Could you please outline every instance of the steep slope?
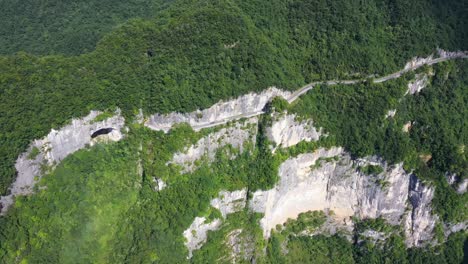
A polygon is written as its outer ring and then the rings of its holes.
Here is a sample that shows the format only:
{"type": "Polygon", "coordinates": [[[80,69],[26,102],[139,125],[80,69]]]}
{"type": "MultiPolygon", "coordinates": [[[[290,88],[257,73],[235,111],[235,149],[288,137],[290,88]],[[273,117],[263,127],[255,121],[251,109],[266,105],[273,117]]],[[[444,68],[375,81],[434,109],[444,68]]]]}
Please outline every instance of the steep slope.
{"type": "Polygon", "coordinates": [[[1,12],[9,12],[0,22],[4,55],[0,57],[0,188],[4,216],[0,216],[0,262],[59,263],[185,263],[228,262],[305,263],[309,262],[340,263],[462,263],[468,215],[467,170],[468,115],[467,102],[468,62],[453,57],[467,57],[459,50],[467,50],[467,20],[464,1],[369,1],[291,0],[286,1],[178,0],[161,6],[159,1],[116,2],[109,11],[100,13],[108,1],[55,4],[51,2],[23,3],[7,0],[1,12]],[[52,55],[44,56],[31,55],[19,50],[52,55]],[[25,16],[42,23],[32,24],[25,16]],[[64,11],[51,19],[49,14],[64,11]],[[456,52],[449,55],[439,48],[456,52]],[[80,54],[70,57],[56,54],[80,54]]]}

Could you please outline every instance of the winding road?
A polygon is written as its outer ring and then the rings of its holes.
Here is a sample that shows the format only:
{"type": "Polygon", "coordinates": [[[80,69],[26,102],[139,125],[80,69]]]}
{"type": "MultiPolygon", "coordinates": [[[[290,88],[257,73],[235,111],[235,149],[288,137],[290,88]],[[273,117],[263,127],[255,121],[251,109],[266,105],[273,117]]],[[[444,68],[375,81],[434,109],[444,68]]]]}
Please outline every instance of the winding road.
{"type": "MultiPolygon", "coordinates": [[[[373,83],[381,83],[389,80],[396,79],[400,77],[407,72],[415,70],[425,65],[431,65],[450,60],[455,59],[468,59],[468,52],[460,52],[453,54],[446,55],[448,56],[433,59],[429,59],[421,63],[413,63],[401,70],[383,77],[373,79],[373,83]]],[[[367,79],[359,79],[355,80],[335,80],[320,82],[314,82],[307,85],[294,92],[287,100],[290,103],[294,102],[298,97],[310,90],[315,86],[319,84],[333,85],[340,84],[354,84],[363,81],[367,79]]]]}
{"type": "MultiPolygon", "coordinates": [[[[426,65],[431,65],[450,60],[457,59],[468,59],[468,51],[460,52],[451,52],[439,51],[440,57],[436,58],[429,57],[425,59],[413,60],[407,64],[403,69],[391,74],[378,78],[373,78],[373,83],[381,83],[401,77],[405,73],[415,70],[426,65]]],[[[302,95],[306,93],[318,85],[323,84],[331,86],[333,85],[342,84],[349,85],[358,83],[366,80],[369,78],[360,78],[362,79],[348,80],[334,80],[313,82],[293,92],[286,100],[291,103],[298,99],[302,95]]],[[[192,128],[196,131],[206,128],[214,127],[225,123],[243,118],[248,118],[260,115],[264,113],[264,111],[260,110],[259,111],[249,112],[231,116],[222,119],[207,123],[197,124],[198,125],[191,124],[192,128]]],[[[151,125],[146,125],[151,128],[151,125]]]]}

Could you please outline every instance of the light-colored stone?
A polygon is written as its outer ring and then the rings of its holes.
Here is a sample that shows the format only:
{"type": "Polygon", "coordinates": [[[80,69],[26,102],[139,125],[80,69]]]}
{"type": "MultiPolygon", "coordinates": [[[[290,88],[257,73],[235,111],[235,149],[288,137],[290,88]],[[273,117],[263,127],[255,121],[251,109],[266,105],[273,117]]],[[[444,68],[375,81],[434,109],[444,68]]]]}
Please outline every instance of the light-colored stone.
{"type": "Polygon", "coordinates": [[[164,189],[165,187],[166,189],[167,184],[161,179],[155,178],[154,176],[153,181],[156,185],[154,188],[155,191],[160,191],[164,189]]]}
{"type": "Polygon", "coordinates": [[[395,109],[391,110],[388,110],[387,114],[386,114],[385,118],[391,118],[389,117],[393,118],[395,115],[397,110],[395,109]]]}
{"type": "Polygon", "coordinates": [[[429,78],[427,74],[416,74],[415,80],[409,82],[408,85],[408,89],[405,94],[411,94],[411,95],[419,93],[420,91],[426,87],[430,83],[429,78]]]}
{"type": "Polygon", "coordinates": [[[273,122],[271,127],[267,128],[267,137],[277,145],[283,147],[290,147],[295,145],[302,141],[310,142],[311,141],[318,141],[321,135],[321,130],[317,130],[313,125],[313,121],[311,119],[301,122],[296,121],[296,116],[293,114],[281,113],[275,113],[273,116],[273,122]]]}
{"type": "Polygon", "coordinates": [[[218,197],[215,198],[210,202],[211,206],[217,209],[221,212],[223,219],[215,219],[210,223],[206,223],[206,217],[196,217],[189,228],[182,233],[186,239],[186,243],[185,244],[189,250],[189,255],[188,259],[192,257],[192,252],[197,249],[201,248],[206,241],[207,237],[207,232],[210,230],[217,230],[221,225],[223,221],[227,216],[229,214],[233,213],[238,212],[244,209],[246,205],[247,193],[247,189],[244,189],[231,192],[227,191],[223,191],[219,192],[218,197]]]}
{"type": "Polygon", "coordinates": [[[181,152],[175,153],[172,160],[167,163],[170,164],[176,164],[182,167],[182,173],[190,172],[196,169],[195,162],[206,156],[209,161],[214,161],[216,153],[219,148],[229,145],[237,149],[241,152],[244,151],[244,145],[248,142],[255,144],[257,129],[257,124],[258,120],[256,116],[252,118],[248,119],[244,122],[240,121],[229,127],[223,128],[218,131],[200,139],[197,143],[187,148],[181,152]]]}
{"type": "Polygon", "coordinates": [[[409,122],[405,123],[402,129],[403,132],[408,133],[410,130],[412,126],[412,121],[407,121],[409,122]]]}
{"type": "Polygon", "coordinates": [[[206,242],[207,236],[208,231],[213,230],[217,230],[220,226],[222,222],[220,219],[215,219],[209,223],[206,223],[206,217],[196,217],[193,222],[188,229],[183,232],[183,236],[184,236],[186,240],[185,245],[189,250],[189,254],[188,258],[192,258],[192,252],[200,248],[206,242]]]}
{"type": "Polygon", "coordinates": [[[58,130],[52,129],[50,133],[42,139],[36,140],[32,142],[27,151],[19,156],[15,165],[17,172],[17,177],[9,190],[10,194],[6,196],[1,197],[0,202],[2,206],[2,215],[6,212],[8,208],[13,202],[14,196],[21,195],[26,195],[32,193],[35,183],[39,180],[46,170],[50,171],[65,158],[76,151],[84,148],[88,145],[92,145],[100,142],[117,141],[122,138],[121,130],[124,126],[125,122],[124,118],[120,115],[120,110],[117,110],[115,115],[105,120],[98,122],[93,121],[101,112],[97,111],[93,111],[85,117],[80,119],[73,119],[70,124],[63,127],[58,130]],[[102,128],[114,128],[109,134],[97,136],[94,140],[91,137],[92,133],[102,128]],[[39,154],[31,159],[30,154],[36,147],[39,151],[39,154]]]}
{"type": "Polygon", "coordinates": [[[463,194],[467,191],[468,183],[468,179],[466,179],[462,180],[459,184],[457,188],[457,193],[462,194],[463,194]]]}
{"type": "Polygon", "coordinates": [[[172,113],[163,115],[159,114],[152,115],[145,123],[146,126],[154,130],[160,130],[166,132],[170,130],[173,125],[181,123],[188,123],[196,131],[204,128],[211,127],[229,122],[230,121],[246,118],[258,115],[262,113],[265,106],[269,101],[275,97],[279,96],[285,99],[289,97],[290,93],[276,88],[270,88],[260,93],[250,93],[229,101],[221,101],[207,109],[188,113],[172,113]]]}
{"type": "Polygon", "coordinates": [[[221,191],[218,196],[218,197],[214,199],[210,202],[211,206],[219,210],[224,218],[229,214],[240,211],[245,208],[247,195],[247,191],[246,189],[230,192],[228,191],[221,191]]]}
{"type": "Polygon", "coordinates": [[[424,184],[413,175],[412,174],[410,181],[410,187],[409,200],[410,204],[409,208],[411,209],[407,214],[405,218],[405,223],[404,223],[406,239],[406,244],[409,246],[421,246],[425,244],[433,238],[433,230],[438,217],[432,214],[431,202],[434,195],[434,188],[431,187],[424,184]]]}
{"type": "MultiPolygon", "coordinates": [[[[288,218],[295,219],[300,213],[317,210],[332,211],[334,220],[342,226],[349,226],[351,216],[355,216],[361,219],[382,217],[390,224],[399,225],[402,221],[407,206],[410,175],[403,170],[402,164],[391,166],[375,157],[357,160],[353,160],[342,148],[334,148],[330,149],[319,149],[313,153],[299,155],[298,157],[286,160],[279,168],[280,181],[273,189],[265,191],[255,191],[249,205],[256,212],[264,213],[261,223],[265,237],[269,236],[270,230],[279,224],[285,223],[288,218]],[[360,172],[357,167],[369,165],[381,165],[384,171],[378,175],[369,176],[360,172]]],[[[418,205],[413,207],[422,212],[415,215],[417,221],[424,221],[420,216],[429,217],[431,211],[425,206],[418,205]]],[[[414,234],[418,236],[431,228],[414,234]]]]}

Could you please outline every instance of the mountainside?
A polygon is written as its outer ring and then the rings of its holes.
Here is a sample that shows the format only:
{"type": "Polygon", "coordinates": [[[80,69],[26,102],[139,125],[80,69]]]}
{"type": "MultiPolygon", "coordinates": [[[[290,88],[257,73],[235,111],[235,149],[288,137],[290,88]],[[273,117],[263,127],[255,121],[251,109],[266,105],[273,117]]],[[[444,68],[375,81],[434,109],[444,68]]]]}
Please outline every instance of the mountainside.
{"type": "Polygon", "coordinates": [[[288,263],[465,263],[468,213],[468,159],[465,148],[468,141],[468,22],[465,1],[330,1],[322,0],[256,1],[207,1],[181,0],[171,1],[53,2],[24,3],[4,0],[0,22],[0,141],[0,259],[2,263],[288,263]]]}

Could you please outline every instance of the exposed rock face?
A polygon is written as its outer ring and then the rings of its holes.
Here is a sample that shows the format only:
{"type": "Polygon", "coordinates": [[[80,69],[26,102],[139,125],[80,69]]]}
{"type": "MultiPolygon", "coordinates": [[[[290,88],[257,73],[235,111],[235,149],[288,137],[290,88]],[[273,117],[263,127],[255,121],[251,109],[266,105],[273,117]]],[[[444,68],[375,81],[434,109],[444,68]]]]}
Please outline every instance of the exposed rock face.
{"type": "MultiPolygon", "coordinates": [[[[188,259],[192,257],[192,252],[197,249],[201,248],[206,241],[207,237],[207,232],[210,230],[215,230],[219,229],[222,223],[222,219],[214,219],[211,223],[206,223],[206,217],[196,217],[194,221],[188,229],[183,232],[183,234],[186,239],[186,245],[189,251],[189,255],[188,259]]],[[[213,199],[210,204],[215,208],[220,211],[224,219],[229,214],[240,211],[245,208],[247,195],[247,190],[245,189],[231,192],[225,191],[221,191],[217,198],[213,199]]]]}
{"type": "Polygon", "coordinates": [[[255,116],[261,114],[266,104],[272,99],[277,96],[280,96],[286,99],[290,96],[290,92],[285,91],[275,88],[270,88],[258,94],[251,93],[226,102],[221,101],[210,108],[189,113],[172,113],[164,115],[156,114],[152,116],[145,123],[146,126],[154,130],[161,130],[165,132],[168,132],[174,124],[183,123],[188,123],[196,131],[204,128],[226,123],[230,121],[242,118],[255,116]]]}
{"type": "Polygon", "coordinates": [[[463,194],[467,191],[468,183],[468,179],[463,179],[461,183],[460,182],[457,188],[457,193],[462,194],[463,194]]]}
{"type": "Polygon", "coordinates": [[[120,115],[120,111],[117,111],[115,116],[99,122],[94,122],[94,119],[102,112],[92,111],[89,115],[81,119],[73,119],[70,124],[58,130],[52,129],[50,133],[42,139],[36,140],[31,144],[27,151],[19,156],[15,165],[17,172],[17,178],[10,188],[10,195],[1,197],[0,201],[2,208],[1,214],[5,213],[8,208],[13,202],[13,197],[19,195],[25,195],[31,193],[35,184],[43,174],[45,169],[52,169],[63,159],[74,152],[85,147],[102,141],[119,141],[122,137],[121,130],[125,123],[124,118],[120,115]],[[113,128],[110,132],[105,135],[97,135],[92,139],[92,134],[103,128],[113,128]]]}
{"type": "Polygon", "coordinates": [[[240,211],[245,208],[247,195],[247,191],[248,190],[244,189],[236,191],[231,192],[225,191],[221,191],[218,198],[213,199],[210,203],[212,207],[217,208],[225,219],[228,214],[240,211]]]}
{"type": "Polygon", "coordinates": [[[313,125],[312,120],[308,120],[303,122],[299,122],[295,120],[296,116],[294,114],[290,115],[285,113],[281,114],[276,113],[273,117],[274,120],[272,126],[267,129],[267,135],[270,140],[274,142],[279,146],[285,147],[289,147],[297,144],[302,141],[317,141],[321,135],[321,131],[316,129],[313,125]]]}
{"type": "Polygon", "coordinates": [[[426,186],[419,181],[413,174],[410,181],[410,189],[409,198],[411,210],[406,217],[405,224],[406,244],[410,246],[420,246],[429,241],[433,236],[432,232],[434,228],[437,218],[431,214],[431,203],[434,193],[434,188],[426,186]]]}
{"type": "Polygon", "coordinates": [[[154,188],[155,191],[160,191],[164,189],[164,187],[165,189],[167,185],[162,179],[154,178],[153,177],[153,182],[157,185],[154,188]]]}
{"type": "Polygon", "coordinates": [[[414,80],[408,83],[408,89],[406,93],[404,94],[411,94],[411,95],[419,93],[422,89],[423,89],[430,83],[429,78],[427,74],[417,74],[414,80]]]}
{"type": "Polygon", "coordinates": [[[407,206],[410,197],[412,213],[406,220],[409,224],[407,233],[409,246],[417,246],[421,244],[413,242],[430,238],[436,218],[431,215],[430,202],[433,194],[433,190],[415,182],[416,177],[408,174],[404,171],[401,164],[390,166],[376,158],[363,159],[354,161],[351,157],[340,148],[327,149],[320,149],[313,153],[300,155],[297,157],[286,160],[279,168],[280,181],[275,188],[267,191],[258,191],[254,193],[249,205],[254,211],[264,213],[264,218],[260,221],[265,234],[268,238],[270,230],[278,224],[283,224],[289,218],[295,218],[302,212],[318,210],[333,210],[335,221],[345,226],[350,224],[350,216],[356,216],[362,219],[383,217],[389,224],[401,225],[407,206]],[[384,171],[378,175],[366,175],[360,172],[356,167],[368,165],[381,165],[384,171]]]}
{"type": "Polygon", "coordinates": [[[444,236],[447,238],[450,234],[458,232],[462,230],[466,230],[468,227],[468,221],[467,221],[459,223],[444,225],[444,236]]]}
{"type": "Polygon", "coordinates": [[[230,145],[235,148],[240,150],[240,152],[244,151],[244,147],[245,143],[250,142],[255,143],[258,119],[254,117],[242,122],[237,122],[231,127],[224,128],[201,139],[198,142],[182,152],[176,153],[173,158],[168,164],[176,164],[182,166],[182,173],[193,171],[196,167],[194,162],[206,156],[211,161],[215,160],[215,156],[218,149],[227,145],[230,145]]]}
{"type": "Polygon", "coordinates": [[[403,132],[408,133],[410,130],[412,126],[412,121],[407,121],[409,122],[405,123],[402,129],[403,132]]]}
{"type": "Polygon", "coordinates": [[[254,211],[266,214],[261,221],[265,237],[269,236],[269,231],[278,224],[283,224],[289,218],[296,218],[300,213],[309,211],[329,209],[334,211],[337,219],[343,220],[348,217],[354,215],[353,206],[357,203],[357,199],[356,195],[349,191],[356,188],[355,177],[352,175],[356,173],[349,162],[343,166],[339,165],[335,162],[322,162],[322,164],[316,164],[320,158],[331,158],[335,156],[340,156],[344,153],[342,148],[333,148],[329,150],[320,149],[313,153],[300,155],[296,158],[288,159],[279,167],[280,181],[275,188],[267,191],[259,191],[255,192],[251,201],[250,206],[254,211]]]}
{"type": "MultiPolygon", "coordinates": [[[[358,180],[358,205],[355,209],[357,214],[360,218],[373,218],[382,217],[386,219],[388,223],[395,225],[399,224],[402,216],[406,209],[406,205],[408,197],[408,188],[410,175],[403,170],[402,164],[398,164],[394,166],[388,166],[384,163],[379,163],[371,162],[370,165],[376,165],[378,164],[384,168],[384,173],[377,176],[372,176],[360,175],[360,180],[358,180]],[[381,183],[376,183],[371,180],[371,177],[375,177],[375,180],[381,183]]],[[[359,160],[358,165],[367,165],[359,160]]]]}
{"type": "Polygon", "coordinates": [[[448,183],[450,185],[455,189],[458,194],[462,194],[466,192],[468,185],[468,179],[459,179],[459,177],[455,174],[446,173],[446,175],[445,176],[448,183]]]}
{"type": "Polygon", "coordinates": [[[443,50],[438,48],[437,52],[438,56],[436,59],[433,55],[431,55],[425,58],[415,57],[411,60],[405,65],[404,70],[408,70],[417,68],[424,65],[431,65],[448,59],[459,58],[468,58],[468,55],[466,51],[456,51],[452,52],[443,50]]]}
{"type": "Polygon", "coordinates": [[[232,263],[238,263],[242,261],[247,261],[251,259],[254,254],[255,246],[255,241],[252,234],[247,234],[244,230],[240,229],[234,229],[228,234],[226,239],[226,243],[229,247],[231,249],[231,253],[228,259],[225,259],[232,263]]]}
{"type": "Polygon", "coordinates": [[[385,118],[387,118],[392,117],[392,119],[395,115],[397,110],[395,109],[391,110],[389,110],[386,115],[385,118]]]}
{"type": "Polygon", "coordinates": [[[449,185],[454,185],[458,180],[458,178],[456,174],[452,174],[446,173],[446,175],[445,176],[447,181],[449,185]]]}
{"type": "Polygon", "coordinates": [[[438,54],[440,58],[467,58],[468,56],[468,52],[466,51],[446,51],[441,49],[437,49],[438,54]]]}
{"type": "Polygon", "coordinates": [[[431,64],[429,63],[434,60],[433,55],[431,55],[425,58],[416,57],[412,58],[409,62],[407,62],[404,68],[404,70],[408,70],[420,67],[427,64],[431,64]]]}
{"type": "Polygon", "coordinates": [[[220,226],[222,222],[220,219],[216,219],[209,223],[205,223],[207,218],[203,217],[196,217],[195,219],[188,229],[183,232],[183,234],[186,239],[185,244],[189,250],[189,254],[188,258],[192,258],[192,252],[197,249],[201,248],[205,241],[206,243],[207,235],[208,231],[213,230],[217,230],[220,226]]]}
{"type": "MultiPolygon", "coordinates": [[[[380,232],[373,230],[368,229],[358,235],[361,237],[366,239],[364,240],[369,240],[373,242],[374,244],[380,241],[383,241],[389,236],[383,232],[380,232]]],[[[362,242],[361,238],[357,243],[362,242]]]]}

